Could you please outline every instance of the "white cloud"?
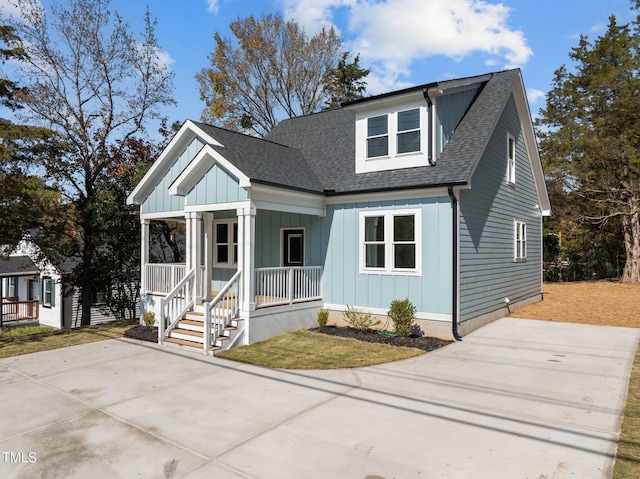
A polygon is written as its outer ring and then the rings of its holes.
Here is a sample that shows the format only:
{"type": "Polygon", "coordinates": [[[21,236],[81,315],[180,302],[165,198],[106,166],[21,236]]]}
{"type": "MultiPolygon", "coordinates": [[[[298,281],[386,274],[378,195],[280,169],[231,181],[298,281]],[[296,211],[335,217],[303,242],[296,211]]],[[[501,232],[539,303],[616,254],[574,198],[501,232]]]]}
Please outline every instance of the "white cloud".
{"type": "Polygon", "coordinates": [[[217,14],[219,9],[218,4],[218,0],[206,0],[207,6],[207,11],[211,13],[217,14]]]}
{"type": "Polygon", "coordinates": [[[542,98],[546,97],[546,93],[540,90],[531,88],[533,89],[527,89],[527,95],[528,99],[531,104],[535,103],[542,98]]]}
{"type": "Polygon", "coordinates": [[[505,68],[524,67],[533,53],[528,45],[523,32],[509,27],[508,22],[511,9],[501,3],[490,3],[484,0],[281,0],[286,18],[293,18],[309,32],[315,32],[323,25],[333,25],[339,14],[342,21],[345,41],[350,51],[360,53],[362,65],[374,67],[372,73],[367,79],[370,93],[376,90],[373,83],[401,88],[403,76],[407,75],[412,62],[434,56],[442,55],[458,61],[476,52],[490,57],[484,61],[489,66],[501,65],[505,68]]]}

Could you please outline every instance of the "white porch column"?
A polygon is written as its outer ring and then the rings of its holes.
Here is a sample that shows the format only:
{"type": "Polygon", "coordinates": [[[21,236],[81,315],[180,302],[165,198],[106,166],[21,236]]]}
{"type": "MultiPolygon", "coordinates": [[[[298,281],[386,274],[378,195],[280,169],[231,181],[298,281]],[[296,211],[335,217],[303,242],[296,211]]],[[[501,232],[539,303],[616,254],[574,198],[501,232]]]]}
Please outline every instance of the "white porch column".
{"type": "Polygon", "coordinates": [[[194,296],[196,303],[202,299],[202,277],[201,273],[202,255],[202,214],[197,212],[190,212],[185,215],[186,221],[186,271],[188,272],[195,269],[194,296]]]}
{"type": "MultiPolygon", "coordinates": [[[[238,268],[242,273],[242,283],[240,301],[240,315],[248,320],[249,312],[255,311],[254,277],[255,273],[255,221],[256,209],[252,204],[248,207],[240,208],[237,209],[238,221],[238,243],[239,249],[238,268]]],[[[249,332],[247,323],[245,331],[249,332]]],[[[248,334],[246,335],[245,342],[248,341],[248,334]]]]}
{"type": "Polygon", "coordinates": [[[203,242],[204,240],[204,257],[205,273],[203,278],[204,284],[204,300],[208,302],[212,300],[211,293],[213,262],[213,250],[214,236],[213,225],[214,213],[203,213],[204,226],[203,242]]]}
{"type": "MultiPolygon", "coordinates": [[[[147,292],[147,275],[146,267],[149,262],[150,223],[150,219],[140,219],[141,227],[141,254],[140,258],[141,264],[140,296],[141,300],[147,292]]],[[[144,311],[140,311],[141,318],[144,311]]]]}

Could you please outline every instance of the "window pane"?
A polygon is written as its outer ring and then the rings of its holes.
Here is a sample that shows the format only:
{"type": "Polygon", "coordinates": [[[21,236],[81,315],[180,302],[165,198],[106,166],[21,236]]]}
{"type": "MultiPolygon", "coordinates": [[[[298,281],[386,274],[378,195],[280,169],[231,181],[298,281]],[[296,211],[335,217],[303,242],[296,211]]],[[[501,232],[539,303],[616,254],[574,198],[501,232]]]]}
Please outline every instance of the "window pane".
{"type": "Polygon", "coordinates": [[[380,244],[366,244],[365,247],[365,266],[371,268],[385,268],[385,246],[380,244]]]}
{"type": "Polygon", "coordinates": [[[394,268],[406,268],[415,269],[415,244],[399,244],[394,246],[394,268]]]}
{"type": "Polygon", "coordinates": [[[218,223],[216,226],[216,242],[219,243],[227,243],[228,241],[228,224],[226,223],[218,223]]]}
{"type": "Polygon", "coordinates": [[[402,133],[397,135],[398,141],[398,146],[397,144],[398,153],[405,153],[409,152],[420,151],[420,131],[413,131],[415,132],[402,133]]]}
{"type": "Polygon", "coordinates": [[[370,158],[388,155],[388,136],[382,136],[384,137],[371,138],[367,140],[367,157],[370,158]]]}
{"type": "Polygon", "coordinates": [[[238,241],[238,223],[233,223],[233,243],[237,243],[238,241]]]}
{"type": "Polygon", "coordinates": [[[217,262],[220,263],[228,263],[229,259],[228,254],[228,246],[226,245],[217,245],[217,262]]]}
{"type": "Polygon", "coordinates": [[[386,135],[388,131],[387,122],[387,115],[383,115],[381,116],[368,118],[368,131],[367,136],[369,137],[382,135],[386,135]]]}
{"type": "Polygon", "coordinates": [[[374,217],[365,217],[365,242],[376,241],[384,241],[384,216],[376,216],[374,217]]]}
{"type": "Polygon", "coordinates": [[[510,137],[508,139],[508,150],[509,158],[511,159],[515,158],[515,146],[514,139],[510,137]]]}
{"type": "Polygon", "coordinates": [[[288,257],[287,259],[289,264],[303,264],[302,255],[302,235],[288,235],[288,257]]]}
{"type": "Polygon", "coordinates": [[[420,118],[419,109],[414,109],[412,110],[404,111],[398,113],[398,131],[403,131],[419,129],[420,127],[420,118]]]}
{"type": "Polygon", "coordinates": [[[406,216],[394,216],[394,241],[415,241],[415,215],[408,215],[406,216]]]}

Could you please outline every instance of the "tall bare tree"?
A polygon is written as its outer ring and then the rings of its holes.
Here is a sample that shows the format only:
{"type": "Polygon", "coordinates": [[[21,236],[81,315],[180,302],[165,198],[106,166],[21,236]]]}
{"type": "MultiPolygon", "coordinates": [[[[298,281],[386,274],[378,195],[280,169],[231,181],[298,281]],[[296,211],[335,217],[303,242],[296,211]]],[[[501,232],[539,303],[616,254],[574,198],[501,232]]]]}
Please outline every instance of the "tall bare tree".
{"type": "Polygon", "coordinates": [[[135,35],[120,15],[109,10],[109,0],[71,0],[61,3],[54,3],[47,12],[37,0],[19,0],[20,18],[11,19],[11,25],[22,39],[22,47],[26,54],[21,73],[29,89],[18,95],[25,107],[23,111],[27,118],[55,131],[66,147],[65,155],[55,162],[43,161],[48,179],[60,189],[70,202],[75,227],[69,231],[69,242],[75,244],[79,262],[74,279],[81,289],[82,326],[90,323],[90,311],[94,286],[94,259],[99,245],[95,243],[100,226],[96,209],[100,186],[111,162],[120,153],[111,151],[112,144],[124,148],[129,138],[145,132],[146,121],[160,117],[159,107],[172,103],[172,73],[159,59],[160,48],[155,35],[155,23],[147,9],[143,32],[135,35]]]}
{"type": "Polygon", "coordinates": [[[360,69],[355,58],[356,69],[348,69],[347,55],[342,48],[342,40],[333,28],[323,29],[315,35],[309,37],[302,27],[294,21],[285,21],[281,15],[269,14],[257,19],[252,16],[232,22],[230,27],[235,39],[223,38],[218,32],[214,36],[216,47],[210,56],[211,66],[202,70],[196,77],[200,85],[200,94],[206,105],[201,119],[230,129],[264,135],[283,119],[318,111],[327,104],[332,104],[333,94],[353,97],[364,93],[364,83],[361,79],[370,72],[360,69]],[[342,76],[338,77],[336,70],[342,60],[342,76]],[[355,80],[348,76],[354,72],[360,75],[355,80]],[[346,83],[342,89],[337,86],[340,82],[346,83]]]}

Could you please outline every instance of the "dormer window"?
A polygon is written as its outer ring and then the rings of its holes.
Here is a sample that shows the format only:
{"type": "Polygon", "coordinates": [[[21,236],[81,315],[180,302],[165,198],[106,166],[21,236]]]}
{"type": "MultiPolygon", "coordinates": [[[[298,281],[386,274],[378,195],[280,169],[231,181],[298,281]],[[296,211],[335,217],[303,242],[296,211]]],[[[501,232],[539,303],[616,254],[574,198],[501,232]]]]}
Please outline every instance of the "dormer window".
{"type": "Polygon", "coordinates": [[[416,109],[398,112],[397,117],[397,127],[398,131],[397,138],[397,153],[400,154],[420,151],[420,110],[416,108],[416,109]]]}
{"type": "Polygon", "coordinates": [[[427,132],[428,124],[427,105],[421,93],[416,99],[404,100],[400,103],[384,104],[358,112],[356,116],[356,173],[361,173],[427,166],[429,165],[428,158],[427,132]]]}
{"type": "Polygon", "coordinates": [[[367,119],[367,158],[379,157],[388,155],[388,119],[387,115],[383,115],[379,116],[373,117],[367,119]]]}

